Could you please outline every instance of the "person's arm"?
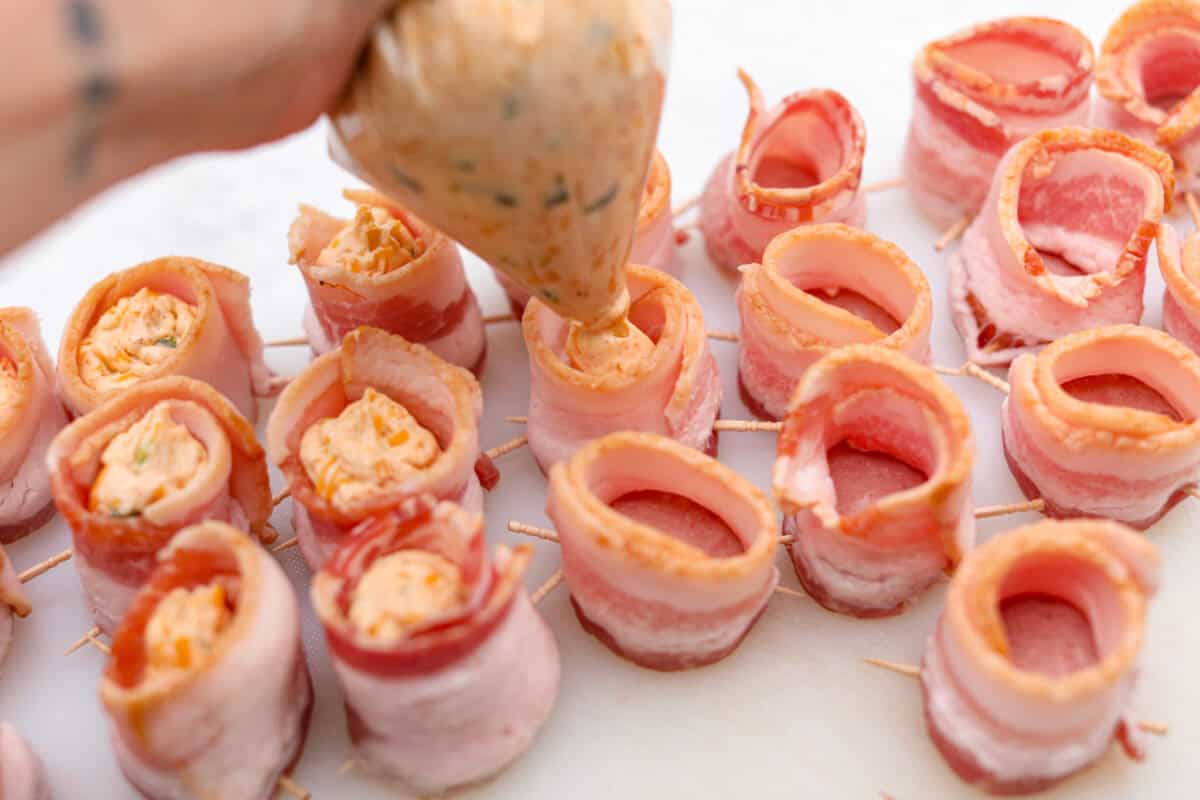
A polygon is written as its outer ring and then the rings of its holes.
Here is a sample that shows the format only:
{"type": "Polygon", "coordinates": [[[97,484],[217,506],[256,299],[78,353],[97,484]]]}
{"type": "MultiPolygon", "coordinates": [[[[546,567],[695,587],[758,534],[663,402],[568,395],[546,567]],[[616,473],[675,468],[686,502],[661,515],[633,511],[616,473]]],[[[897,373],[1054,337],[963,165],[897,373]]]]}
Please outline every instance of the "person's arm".
{"type": "Polygon", "coordinates": [[[4,253],[99,191],[152,165],[193,151],[240,148],[277,138],[307,126],[336,100],[371,25],[395,0],[4,0],[0,5],[0,254],[4,253]]]}

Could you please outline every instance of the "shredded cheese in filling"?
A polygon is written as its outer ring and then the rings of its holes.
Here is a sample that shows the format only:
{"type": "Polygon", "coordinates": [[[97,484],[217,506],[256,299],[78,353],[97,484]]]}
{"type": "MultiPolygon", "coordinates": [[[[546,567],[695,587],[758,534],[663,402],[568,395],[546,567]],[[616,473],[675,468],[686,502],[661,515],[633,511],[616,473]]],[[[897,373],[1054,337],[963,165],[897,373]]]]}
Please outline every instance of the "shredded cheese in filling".
{"type": "Polygon", "coordinates": [[[89,506],[92,511],[120,517],[137,516],[149,505],[183,488],[207,461],[207,451],[185,426],[176,422],[171,417],[166,402],[158,404],[127,430],[113,437],[101,454],[101,469],[91,488],[89,506]]]}
{"type": "Polygon", "coordinates": [[[403,638],[411,629],[427,620],[430,616],[455,608],[468,600],[458,567],[440,555],[418,550],[401,550],[376,560],[359,580],[352,599],[349,616],[356,628],[381,641],[395,641],[403,638]]]}
{"type": "Polygon", "coordinates": [[[403,220],[395,217],[385,208],[362,205],[358,207],[354,220],[339,232],[317,257],[316,265],[342,269],[354,274],[383,275],[402,267],[419,257],[424,249],[422,242],[408,229],[403,220]]]}
{"type": "Polygon", "coordinates": [[[653,352],[656,344],[637,327],[624,319],[609,328],[601,330],[589,330],[577,323],[572,323],[566,340],[565,351],[570,365],[576,369],[589,374],[603,374],[607,373],[630,374],[636,373],[653,352]]]}
{"type": "Polygon", "coordinates": [[[0,357],[0,410],[14,404],[20,395],[21,389],[18,379],[18,368],[14,361],[6,357],[0,357]]]}
{"type": "Polygon", "coordinates": [[[82,341],[78,354],[80,374],[83,381],[95,389],[104,392],[124,388],[173,356],[195,324],[196,307],[173,295],[143,288],[132,295],[122,298],[104,312],[82,341]]]}
{"type": "Polygon", "coordinates": [[[226,604],[226,594],[223,586],[216,582],[189,589],[177,588],[168,593],[158,604],[145,629],[145,643],[147,663],[152,672],[162,673],[192,669],[203,664],[211,655],[232,616],[226,604]]]}
{"type": "Polygon", "coordinates": [[[412,476],[419,468],[429,466],[442,452],[433,434],[419,423],[405,407],[383,394],[368,387],[360,399],[346,406],[337,417],[322,420],[309,428],[302,437],[300,451],[301,463],[320,495],[336,507],[345,509],[377,490],[412,476]]]}

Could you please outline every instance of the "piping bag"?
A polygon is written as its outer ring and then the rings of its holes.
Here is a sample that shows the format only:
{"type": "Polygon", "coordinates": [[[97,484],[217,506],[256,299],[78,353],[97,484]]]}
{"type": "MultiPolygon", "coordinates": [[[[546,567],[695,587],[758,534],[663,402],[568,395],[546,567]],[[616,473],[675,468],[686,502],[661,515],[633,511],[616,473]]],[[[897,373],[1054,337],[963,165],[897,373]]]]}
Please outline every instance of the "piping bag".
{"type": "Polygon", "coordinates": [[[376,26],[362,62],[332,119],[329,151],[336,162],[408,208],[549,304],[558,313],[596,331],[622,323],[630,305],[624,272],[634,233],[644,183],[653,155],[665,89],[672,12],[668,0],[403,0],[376,26]]]}

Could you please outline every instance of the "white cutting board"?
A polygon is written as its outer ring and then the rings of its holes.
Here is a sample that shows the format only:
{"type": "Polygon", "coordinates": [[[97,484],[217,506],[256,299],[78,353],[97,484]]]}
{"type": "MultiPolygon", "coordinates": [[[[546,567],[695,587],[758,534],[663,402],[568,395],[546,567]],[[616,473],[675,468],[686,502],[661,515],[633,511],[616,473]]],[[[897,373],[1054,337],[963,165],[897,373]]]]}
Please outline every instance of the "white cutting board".
{"type": "MultiPolygon", "coordinates": [[[[944,589],[939,585],[898,618],[864,621],[831,614],[807,599],[778,595],[737,652],[713,667],[664,675],[623,662],[581,630],[560,587],[541,606],[563,653],[563,682],[557,709],[529,753],[494,781],[465,794],[472,798],[877,798],[882,791],[902,800],[975,796],[950,773],[925,736],[917,682],[861,663],[866,655],[916,663],[939,610],[944,589]]],[[[760,82],[770,102],[795,89],[830,85],[852,99],[869,128],[865,181],[896,177],[911,104],[909,61],[922,43],[971,22],[1009,14],[1053,14],[1073,22],[1098,42],[1123,5],[1118,0],[841,2],[678,0],[673,66],[660,145],[673,171],[676,203],[699,190],[713,165],[738,139],[747,103],[733,71],[743,65],[760,82]]],[[[165,167],[104,196],[0,265],[0,304],[28,304],[38,311],[53,348],[69,311],[91,284],[110,271],[166,254],[198,256],[251,275],[256,322],[267,339],[299,335],[305,292],[296,268],[286,265],[285,231],[299,201],[345,212],[338,190],[349,181],[326,157],[321,125],[287,141],[246,154],[197,157],[165,167]]],[[[104,657],[91,648],[65,658],[62,650],[90,626],[70,564],[29,584],[35,612],[18,626],[14,648],[0,675],[0,717],[15,723],[45,760],[57,800],[136,797],[114,765],[94,688],[104,657]]],[[[1137,705],[1141,718],[1170,723],[1170,735],[1149,740],[1149,760],[1137,766],[1113,750],[1097,766],[1045,796],[1057,798],[1194,798],[1200,794],[1200,625],[1195,624],[1200,563],[1200,501],[1185,501],[1148,533],[1164,554],[1164,587],[1152,609],[1137,705]]],[[[308,573],[294,550],[282,558],[302,601],[306,649],[318,694],[311,732],[295,777],[318,798],[393,798],[396,789],[359,776],[337,774],[348,753],[341,702],[307,598],[308,573]]],[[[903,190],[870,196],[868,228],[900,245],[927,272],[936,294],[934,353],[940,364],[958,365],[964,355],[946,314],[944,259],[931,248],[938,231],[909,210],[903,190]]],[[[489,328],[483,445],[492,447],[522,432],[502,418],[527,412],[527,366],[518,326],[506,323],[489,328]]],[[[970,379],[950,379],[970,410],[978,446],[974,499],[984,505],[1022,499],[1003,462],[999,441],[999,395],[970,379]]],[[[514,541],[504,525],[509,518],[545,525],[543,479],[526,449],[498,461],[504,478],[486,502],[491,541],[514,541]]],[[[682,250],[686,282],[699,297],[711,329],[737,329],[732,281],[714,270],[695,236],[682,250]]],[[[720,458],[767,489],[774,434],[723,434],[720,458]]],[[[20,570],[69,545],[67,526],[59,519],[8,551],[20,570]]],[[[713,342],[723,376],[725,418],[747,417],[736,390],[735,344],[713,342]]],[[[488,271],[472,258],[469,277],[488,314],[508,309],[488,271]]],[[[539,541],[528,581],[532,590],[559,565],[555,545],[539,541]]],[[[270,363],[286,375],[298,371],[306,357],[296,348],[270,352],[270,363]]],[[[1145,322],[1158,326],[1161,282],[1152,263],[1145,322]]],[[[984,521],[981,539],[1036,517],[984,521]]],[[[785,586],[798,586],[782,551],[778,559],[785,586]]],[[[291,534],[286,510],[273,518],[284,537],[291,534]]],[[[1186,232],[1192,224],[1178,213],[1171,219],[1186,232]]]]}

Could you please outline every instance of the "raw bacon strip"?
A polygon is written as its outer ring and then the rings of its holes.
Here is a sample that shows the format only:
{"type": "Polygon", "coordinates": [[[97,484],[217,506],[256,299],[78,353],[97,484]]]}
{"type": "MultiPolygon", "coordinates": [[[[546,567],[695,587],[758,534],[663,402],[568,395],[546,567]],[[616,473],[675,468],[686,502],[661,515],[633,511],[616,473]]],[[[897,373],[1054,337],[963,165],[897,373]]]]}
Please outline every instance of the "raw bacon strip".
{"type": "Polygon", "coordinates": [[[1084,34],[1072,26],[1054,19],[1017,17],[982,23],[926,45],[914,61],[915,102],[904,157],[905,181],[915,206],[943,227],[980,211],[997,165],[1006,150],[1019,141],[1046,128],[1088,124],[1094,60],[1092,45],[1084,34]]]}
{"type": "Polygon", "coordinates": [[[55,503],[72,529],[75,554],[72,561],[78,572],[85,600],[100,629],[111,634],[155,566],[158,553],[180,529],[204,520],[220,520],[261,538],[268,536],[267,522],[273,508],[265,452],[257,440],[253,426],[223,397],[207,384],[180,375],[140,382],[67,426],[52,442],[47,457],[55,503]],[[161,501],[149,503],[139,514],[117,516],[90,503],[92,491],[102,471],[101,457],[111,443],[162,404],[171,420],[185,428],[203,448],[207,458],[187,484],[161,501]]]}
{"type": "MultiPolygon", "coordinates": [[[[636,231],[628,261],[652,267],[677,278],[683,269],[677,254],[671,202],[671,177],[668,165],[661,152],[656,151],[643,192],[636,231]]],[[[519,318],[532,294],[497,269],[494,276],[505,291],[514,314],[519,318]]]]}
{"type": "Polygon", "coordinates": [[[1087,767],[1103,755],[1116,737],[1132,757],[1141,759],[1135,728],[1127,719],[1149,600],[1157,589],[1160,562],[1157,550],[1148,540],[1120,524],[1100,519],[1065,522],[1045,521],[996,536],[969,555],[952,580],[935,633],[928,640],[921,676],[928,733],[952,769],[965,781],[995,794],[1036,793],[1087,767]]]}
{"type": "Polygon", "coordinates": [[[781,419],[801,375],[817,360],[844,345],[873,342],[896,349],[925,364],[930,360],[931,292],[922,271],[896,246],[869,233],[839,224],[823,224],[798,228],[777,236],[763,254],[762,263],[744,266],[736,300],[741,320],[738,379],[743,402],[760,418],[781,419]]]}
{"type": "Polygon", "coordinates": [[[42,763],[26,742],[10,724],[0,722],[0,797],[4,800],[50,800],[49,788],[45,778],[42,763]]]}
{"type": "Polygon", "coordinates": [[[950,299],[955,326],[964,339],[969,359],[981,364],[1005,365],[1013,358],[1074,331],[1141,320],[1146,259],[1164,211],[1169,210],[1174,191],[1169,157],[1117,132],[1066,128],[1041,132],[1014,146],[1000,162],[984,207],[967,230],[960,248],[951,257],[950,299]]]}
{"type": "Polygon", "coordinates": [[[1159,267],[1165,283],[1162,310],[1163,325],[1167,332],[1196,352],[1200,354],[1200,234],[1192,233],[1181,247],[1176,231],[1170,223],[1164,221],[1160,226],[1157,251],[1159,267]]]}
{"type": "MultiPolygon", "coordinates": [[[[553,635],[533,607],[522,583],[531,549],[498,546],[492,564],[486,558],[482,517],[445,501],[437,504],[413,500],[392,512],[363,524],[337,551],[314,578],[311,599],[325,631],[346,706],[350,737],[364,764],[399,780],[414,795],[438,794],[490,777],[527,750],[554,707],[559,687],[559,654],[553,635]],[[363,578],[378,560],[399,552],[430,554],[457,568],[467,599],[464,604],[423,617],[397,638],[379,638],[352,618],[352,605],[358,591],[365,591],[363,578]]],[[[394,592],[416,591],[400,585],[387,587],[394,592]]]]}
{"type": "Polygon", "coordinates": [[[1096,72],[1097,85],[1101,98],[1097,105],[1095,123],[1099,127],[1118,130],[1170,153],[1174,157],[1177,189],[1182,192],[1200,190],[1200,55],[1200,4],[1186,0],[1144,0],[1129,8],[1111,27],[1102,45],[1096,72]]]}
{"type": "Polygon", "coordinates": [[[779,579],[773,561],[779,532],[776,518],[763,493],[739,475],[711,458],[662,436],[622,431],[587,444],[570,459],[551,468],[547,511],[557,530],[562,551],[563,571],[581,625],[621,656],[650,669],[675,670],[704,666],[724,658],[738,646],[764,609],[779,579]]]}
{"type": "Polygon", "coordinates": [[[319,357],[287,386],[273,410],[267,428],[267,445],[271,458],[287,479],[291,491],[293,523],[304,557],[313,569],[319,568],[354,527],[369,517],[387,512],[405,499],[424,494],[458,503],[472,511],[482,510],[482,489],[474,468],[481,457],[477,431],[482,411],[482,393],[470,372],[447,363],[426,348],[380,330],[363,327],[344,337],[341,347],[319,357]],[[302,463],[300,453],[302,436],[320,420],[338,416],[348,405],[361,398],[369,387],[400,404],[435,437],[440,448],[438,456],[408,480],[371,491],[346,508],[340,508],[319,491],[302,463]]]}
{"type": "Polygon", "coordinates": [[[823,222],[843,222],[860,228],[865,224],[866,206],[859,189],[866,142],[865,126],[856,109],[840,94],[827,88],[789,94],[774,110],[766,111],[760,89],[744,71],[738,74],[749,95],[750,108],[738,150],[725,157],[713,172],[701,198],[700,226],[710,258],[726,271],[761,259],[766,247],[775,236],[799,225],[823,222]]]}
{"type": "Polygon", "coordinates": [[[344,336],[360,326],[371,326],[402,336],[412,342],[422,344],[447,361],[479,373],[486,354],[486,341],[478,300],[466,280],[462,259],[455,243],[404,208],[377,192],[346,190],[343,196],[362,207],[386,209],[406,227],[420,251],[407,264],[377,275],[318,263],[321,252],[337,240],[339,232],[352,221],[336,218],[304,204],[289,231],[289,254],[303,275],[311,302],[304,315],[304,328],[313,351],[319,355],[336,348],[344,336]]]}
{"type": "Polygon", "coordinates": [[[0,308],[0,459],[0,544],[8,544],[41,527],[53,516],[54,510],[45,456],[50,441],[67,422],[66,413],[55,392],[53,364],[43,341],[36,316],[29,308],[0,308]]]}
{"type": "Polygon", "coordinates": [[[564,350],[573,326],[536,298],[527,306],[522,323],[525,342],[530,355],[531,374],[528,434],[530,447],[543,471],[568,457],[585,442],[618,430],[636,430],[662,434],[714,456],[719,442],[712,426],[719,412],[722,391],[716,362],[709,347],[701,308],[693,295],[678,281],[656,270],[630,263],[627,276],[631,304],[628,322],[654,342],[651,354],[631,367],[588,372],[573,367],[564,350]]]}
{"type": "Polygon", "coordinates": [[[277,779],[299,758],[306,736],[313,694],[301,644],[298,605],[290,582],[273,557],[245,535],[223,523],[207,522],[182,530],[159,555],[157,567],[114,636],[112,651],[99,688],[118,762],[128,781],[148,800],[175,800],[202,797],[266,800],[275,796],[277,779]],[[204,647],[187,637],[183,624],[168,631],[167,654],[176,662],[161,666],[162,648],[156,625],[160,604],[171,601],[175,593],[215,587],[222,600],[226,623],[204,647]]]}
{"type": "Polygon", "coordinates": [[[1200,477],[1200,357],[1163,332],[1128,324],[1074,334],[1052,344],[1036,355],[1019,356],[1010,369],[1011,392],[1005,402],[1002,418],[1003,440],[1009,466],[1026,496],[1044,499],[1046,514],[1059,517],[1108,517],[1141,529],[1150,526],[1184,496],[1182,489],[1200,477]]]}
{"type": "MultiPolygon", "coordinates": [[[[10,648],[13,637],[14,617],[26,617],[32,610],[17,575],[2,546],[0,546],[0,665],[2,665],[10,648]]],[[[0,794],[0,800],[6,800],[6,795],[0,794]]],[[[3,774],[2,766],[0,766],[0,780],[3,774]]]]}
{"type": "Polygon", "coordinates": [[[784,515],[783,532],[795,536],[789,547],[797,576],[811,596],[828,609],[865,618],[899,613],[907,603],[956,566],[973,545],[975,533],[971,486],[974,445],[967,415],[957,398],[930,369],[887,347],[855,344],[837,351],[813,365],[800,382],[784,420],[773,476],[775,496],[784,515]]]}
{"type": "Polygon", "coordinates": [[[80,366],[81,345],[104,313],[124,298],[130,298],[142,289],[170,295],[196,307],[194,323],[184,336],[171,344],[172,354],[139,378],[130,377],[126,387],[141,381],[178,374],[204,381],[223,393],[250,422],[257,421],[257,398],[273,395],[272,374],[262,357],[263,343],[252,322],[249,278],[233,270],[192,258],[170,257],[153,260],[109,276],[91,288],[70,315],[60,345],[58,364],[59,391],[68,410],[77,417],[86,414],[118,392],[98,390],[83,376],[80,366]]]}

